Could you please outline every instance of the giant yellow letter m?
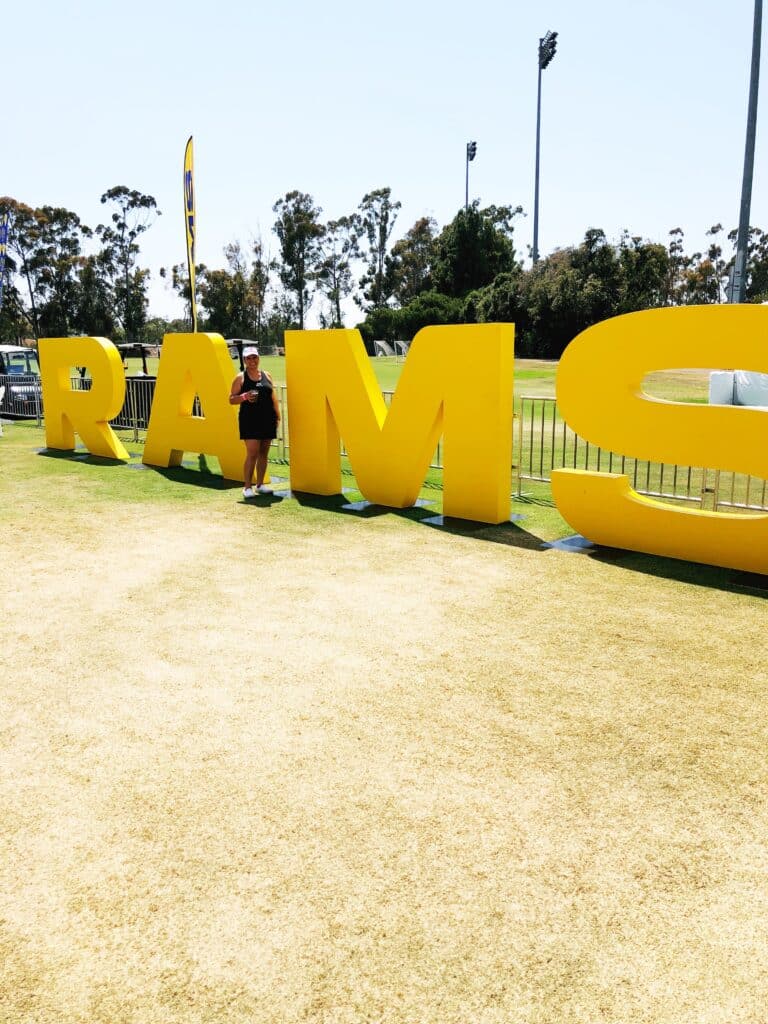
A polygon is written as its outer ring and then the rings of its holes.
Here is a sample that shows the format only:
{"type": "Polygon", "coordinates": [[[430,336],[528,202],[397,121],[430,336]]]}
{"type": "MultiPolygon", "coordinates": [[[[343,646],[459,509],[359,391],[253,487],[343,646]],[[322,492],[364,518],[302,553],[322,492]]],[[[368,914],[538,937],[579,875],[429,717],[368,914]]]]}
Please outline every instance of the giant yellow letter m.
{"type": "Polygon", "coordinates": [[[368,501],[400,509],[414,504],[442,434],[443,438],[443,513],[448,516],[497,524],[510,517],[513,375],[513,326],[503,324],[427,327],[415,336],[389,410],[385,403],[358,331],[346,330],[286,332],[286,369],[288,390],[292,489],[326,496],[341,492],[340,446],[342,437],[360,490],[368,501]]]}

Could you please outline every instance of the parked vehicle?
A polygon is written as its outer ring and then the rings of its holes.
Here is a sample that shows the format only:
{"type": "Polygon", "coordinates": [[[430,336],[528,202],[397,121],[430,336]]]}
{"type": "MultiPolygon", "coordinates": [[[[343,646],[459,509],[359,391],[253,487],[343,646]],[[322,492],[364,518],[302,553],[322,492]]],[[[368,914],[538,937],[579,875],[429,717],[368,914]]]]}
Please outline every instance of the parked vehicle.
{"type": "Polygon", "coordinates": [[[41,406],[42,398],[39,363],[37,353],[34,349],[21,346],[0,345],[0,391],[4,392],[0,406],[0,416],[15,418],[27,418],[36,417],[41,406]]]}

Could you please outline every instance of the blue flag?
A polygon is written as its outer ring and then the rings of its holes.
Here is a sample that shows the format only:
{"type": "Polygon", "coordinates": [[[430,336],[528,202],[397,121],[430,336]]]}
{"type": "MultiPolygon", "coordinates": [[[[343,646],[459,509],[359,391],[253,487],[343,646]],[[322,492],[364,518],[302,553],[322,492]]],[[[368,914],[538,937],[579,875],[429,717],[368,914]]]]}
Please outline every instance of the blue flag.
{"type": "Polygon", "coordinates": [[[0,218],[0,309],[2,308],[3,292],[7,247],[9,227],[9,213],[6,211],[0,218]]]}

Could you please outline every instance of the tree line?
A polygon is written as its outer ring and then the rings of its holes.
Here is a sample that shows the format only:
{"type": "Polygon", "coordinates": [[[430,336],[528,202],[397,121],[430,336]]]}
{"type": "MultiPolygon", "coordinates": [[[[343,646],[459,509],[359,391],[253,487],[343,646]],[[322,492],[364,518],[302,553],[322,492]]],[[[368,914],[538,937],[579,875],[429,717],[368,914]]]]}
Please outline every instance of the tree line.
{"type": "Polygon", "coordinates": [[[123,186],[114,186],[100,197],[109,214],[108,222],[91,229],[75,213],[64,208],[48,206],[33,208],[8,196],[0,199],[0,213],[9,216],[5,288],[0,316],[0,338],[7,342],[29,337],[87,334],[111,337],[117,334],[138,341],[147,323],[147,290],[149,271],[138,266],[139,238],[160,214],[154,198],[123,186]],[[85,255],[83,247],[94,240],[96,251],[85,255]]]}
{"type": "MultiPolygon", "coordinates": [[[[275,202],[273,232],[277,243],[273,254],[260,237],[245,246],[235,239],[224,248],[224,267],[195,266],[199,329],[258,340],[266,349],[281,346],[284,329],[305,327],[311,307],[322,327],[344,326],[344,310],[352,299],[360,312],[356,325],[366,341],[410,339],[421,327],[434,324],[512,321],[516,324],[516,351],[522,355],[556,358],[579,331],[610,316],[653,307],[724,302],[737,234],[716,224],[709,230],[706,251],[686,253],[683,231],[675,227],[665,244],[625,232],[612,242],[601,229],[590,228],[579,244],[556,250],[527,269],[515,246],[515,226],[523,208],[470,204],[442,228],[430,217],[419,218],[397,241],[392,241],[401,206],[386,187],[368,192],[351,214],[325,223],[312,195],[293,190],[275,202]]],[[[159,342],[167,330],[189,330],[189,320],[170,321],[149,315],[147,292],[150,271],[140,266],[140,237],[160,215],[154,197],[117,185],[100,196],[110,216],[92,230],[71,210],[47,206],[34,209],[10,197],[0,198],[0,211],[10,218],[4,302],[0,315],[0,339],[8,342],[31,336],[101,335],[124,341],[159,342]]],[[[768,236],[760,228],[751,228],[747,270],[747,302],[768,300],[768,236]]],[[[189,307],[189,279],[185,264],[159,270],[189,307]]]]}

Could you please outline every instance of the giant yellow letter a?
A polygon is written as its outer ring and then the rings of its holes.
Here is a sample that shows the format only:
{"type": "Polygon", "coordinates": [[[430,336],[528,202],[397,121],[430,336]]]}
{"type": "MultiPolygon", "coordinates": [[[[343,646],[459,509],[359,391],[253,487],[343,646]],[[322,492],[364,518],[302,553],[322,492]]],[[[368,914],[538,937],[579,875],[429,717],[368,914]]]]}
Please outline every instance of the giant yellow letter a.
{"type": "Polygon", "coordinates": [[[415,502],[441,433],[444,437],[444,514],[459,518],[497,523],[509,518],[511,482],[513,325],[487,325],[428,327],[418,333],[411,346],[391,407],[387,410],[358,332],[349,330],[286,332],[286,366],[288,390],[292,489],[318,494],[340,493],[340,434],[344,441],[361,492],[370,501],[390,507],[407,507],[415,502]]]}
{"type": "Polygon", "coordinates": [[[214,455],[219,459],[223,477],[234,480],[243,480],[243,464],[242,446],[238,439],[237,410],[227,401],[234,372],[225,341],[219,334],[169,334],[164,337],[156,389],[148,428],[143,460],[145,464],[164,467],[180,465],[184,451],[214,455]],[[200,398],[203,416],[192,415],[196,393],[200,398]]]}
{"type": "MultiPolygon", "coordinates": [[[[615,318],[588,329],[571,343],[562,357],[557,376],[557,400],[560,411],[573,430],[588,441],[619,454],[664,463],[727,470],[768,479],[768,412],[759,409],[683,404],[651,399],[641,393],[642,378],[650,371],[676,368],[736,366],[768,374],[768,308],[749,305],[710,306],[655,309],[615,318]]],[[[768,516],[709,512],[683,508],[637,495],[624,475],[562,470],[553,473],[552,490],[558,509],[571,526],[595,543],[768,574],[768,516]]]]}
{"type": "Polygon", "coordinates": [[[128,460],[130,456],[107,422],[119,413],[125,399],[125,378],[118,350],[107,339],[92,337],[40,338],[39,348],[46,437],[46,443],[49,448],[69,450],[75,448],[75,431],[91,453],[102,457],[128,460]],[[76,366],[86,366],[92,375],[89,390],[73,391],[71,385],[72,368],[76,366]]]}

